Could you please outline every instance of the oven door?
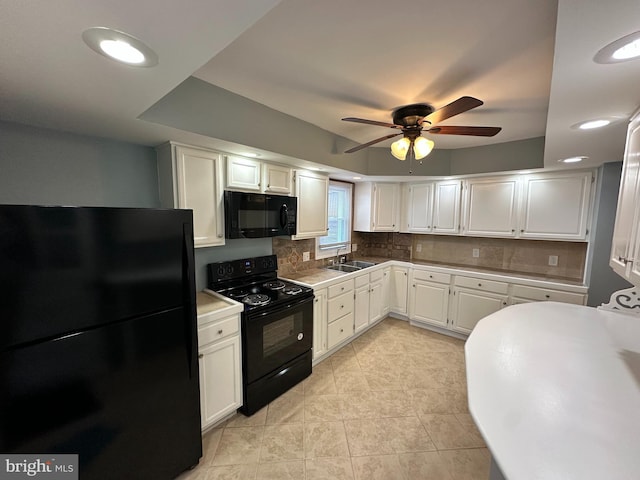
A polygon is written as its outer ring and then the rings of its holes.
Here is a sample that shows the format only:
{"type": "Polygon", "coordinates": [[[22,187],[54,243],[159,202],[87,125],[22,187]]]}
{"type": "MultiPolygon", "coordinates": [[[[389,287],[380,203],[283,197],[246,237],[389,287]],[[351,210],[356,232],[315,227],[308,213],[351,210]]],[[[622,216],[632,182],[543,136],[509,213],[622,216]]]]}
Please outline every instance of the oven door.
{"type": "Polygon", "coordinates": [[[243,366],[244,382],[250,383],[277,369],[286,363],[311,349],[312,343],[313,321],[313,296],[293,301],[285,306],[280,305],[272,309],[265,309],[259,312],[251,312],[243,315],[243,366]]]}

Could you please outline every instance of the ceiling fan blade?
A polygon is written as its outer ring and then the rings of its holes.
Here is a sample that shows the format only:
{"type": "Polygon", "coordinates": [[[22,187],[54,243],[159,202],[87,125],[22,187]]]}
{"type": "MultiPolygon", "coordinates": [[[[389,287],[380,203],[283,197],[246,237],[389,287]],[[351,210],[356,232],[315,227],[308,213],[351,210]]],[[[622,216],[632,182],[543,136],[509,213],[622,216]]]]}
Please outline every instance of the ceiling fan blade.
{"type": "Polygon", "coordinates": [[[367,124],[371,125],[382,126],[392,128],[402,128],[402,126],[389,123],[371,120],[363,119],[352,117],[345,117],[347,118],[342,118],[343,121],[347,121],[351,122],[367,124]]]}
{"type": "Polygon", "coordinates": [[[353,153],[374,144],[381,142],[390,138],[392,138],[401,134],[400,132],[398,133],[390,134],[382,137],[357,146],[350,149],[344,152],[345,153],[353,153]]]}
{"type": "Polygon", "coordinates": [[[436,124],[456,115],[463,113],[479,106],[484,105],[482,101],[473,97],[464,96],[439,109],[428,115],[424,119],[432,124],[436,124]]]}
{"type": "Polygon", "coordinates": [[[501,131],[501,127],[489,127],[467,126],[436,126],[424,131],[430,134],[464,135],[477,136],[485,136],[490,137],[494,136],[501,131]]]}

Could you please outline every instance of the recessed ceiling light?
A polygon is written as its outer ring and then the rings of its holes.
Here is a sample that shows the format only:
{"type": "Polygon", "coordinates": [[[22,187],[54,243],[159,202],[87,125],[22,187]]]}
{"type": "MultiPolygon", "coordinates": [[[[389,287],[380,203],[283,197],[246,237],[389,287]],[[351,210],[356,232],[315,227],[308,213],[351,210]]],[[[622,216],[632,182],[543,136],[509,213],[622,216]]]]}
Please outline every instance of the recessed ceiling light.
{"type": "Polygon", "coordinates": [[[255,158],[260,156],[261,155],[256,153],[250,152],[243,152],[245,153],[241,153],[241,155],[249,157],[251,157],[255,158]]]}
{"type": "Polygon", "coordinates": [[[608,125],[612,122],[610,120],[602,119],[598,119],[596,120],[586,121],[579,124],[577,126],[578,129],[585,130],[595,129],[603,127],[608,125]]]}
{"type": "Polygon", "coordinates": [[[363,177],[357,176],[351,178],[354,180],[359,180],[363,177]]]}
{"type": "Polygon", "coordinates": [[[150,67],[158,64],[158,56],[153,50],[138,39],[126,33],[103,27],[95,27],[84,31],[82,37],[86,44],[96,52],[106,57],[131,66],[150,67]]]}
{"type": "Polygon", "coordinates": [[[636,31],[609,44],[602,48],[594,57],[594,61],[597,63],[604,64],[617,63],[631,60],[640,57],[640,31],[636,31]]]}
{"type": "Polygon", "coordinates": [[[563,159],[558,160],[559,162],[564,163],[576,163],[589,158],[590,157],[584,156],[573,156],[575,157],[571,157],[563,159]]]}

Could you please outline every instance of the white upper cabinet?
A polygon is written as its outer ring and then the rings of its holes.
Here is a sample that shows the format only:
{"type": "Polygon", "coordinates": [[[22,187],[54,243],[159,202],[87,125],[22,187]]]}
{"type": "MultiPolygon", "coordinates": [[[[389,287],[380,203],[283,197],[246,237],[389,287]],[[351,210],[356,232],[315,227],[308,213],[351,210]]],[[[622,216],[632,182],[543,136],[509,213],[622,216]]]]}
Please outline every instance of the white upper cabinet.
{"type": "Polygon", "coordinates": [[[461,181],[459,180],[446,181],[436,182],[434,188],[434,199],[433,222],[432,232],[443,234],[458,234],[460,230],[460,211],[461,181]]]}
{"type": "Polygon", "coordinates": [[[517,177],[500,177],[488,179],[470,179],[465,181],[464,194],[463,234],[467,235],[491,237],[516,237],[517,219],[518,181],[517,177]]]}
{"type": "Polygon", "coordinates": [[[285,195],[290,195],[291,191],[291,181],[292,171],[290,168],[282,166],[263,163],[263,177],[262,184],[264,192],[285,195]]]}
{"type": "Polygon", "coordinates": [[[291,195],[291,182],[292,172],[291,168],[283,166],[271,164],[253,159],[231,156],[226,157],[226,188],[232,190],[251,191],[287,195],[291,195]]]}
{"type": "Polygon", "coordinates": [[[252,191],[261,191],[261,162],[255,160],[239,157],[227,156],[227,176],[226,187],[232,189],[238,189],[252,191]]]}
{"type": "Polygon", "coordinates": [[[378,183],[364,182],[355,184],[354,201],[354,230],[367,232],[380,231],[399,231],[399,214],[400,192],[399,184],[391,183],[378,183]]]}
{"type": "Polygon", "coordinates": [[[295,239],[299,239],[319,237],[327,235],[328,231],[328,200],[329,180],[328,176],[305,170],[297,170],[294,175],[295,191],[297,198],[297,234],[291,238],[295,239]]]}
{"type": "Polygon", "coordinates": [[[640,111],[632,118],[628,130],[624,161],[613,236],[610,264],[614,271],[635,285],[640,287],[640,137],[640,111]]]}
{"type": "Polygon", "coordinates": [[[557,172],[540,174],[522,175],[523,190],[519,232],[519,238],[569,240],[578,241],[586,239],[589,218],[591,186],[594,174],[590,171],[585,172],[557,172]]]}
{"type": "Polygon", "coordinates": [[[222,158],[219,153],[207,150],[172,143],[168,143],[157,148],[158,163],[159,189],[161,206],[165,208],[193,209],[194,247],[220,246],[225,244],[224,227],[222,164],[222,158]]]}
{"type": "Polygon", "coordinates": [[[434,183],[425,183],[423,184],[413,184],[409,185],[406,193],[407,206],[403,210],[406,214],[406,225],[402,225],[402,231],[414,233],[430,233],[432,229],[434,190],[434,183]]]}

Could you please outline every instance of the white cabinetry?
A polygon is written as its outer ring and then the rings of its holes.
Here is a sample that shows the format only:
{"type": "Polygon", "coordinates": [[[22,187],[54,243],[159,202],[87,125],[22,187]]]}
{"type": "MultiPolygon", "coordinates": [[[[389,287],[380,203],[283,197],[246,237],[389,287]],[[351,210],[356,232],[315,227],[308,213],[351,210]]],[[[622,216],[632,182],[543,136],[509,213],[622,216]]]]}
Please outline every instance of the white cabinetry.
{"type": "Polygon", "coordinates": [[[283,195],[289,195],[291,192],[291,184],[292,170],[287,167],[265,163],[263,165],[263,177],[262,184],[264,193],[265,192],[283,195]]]}
{"type": "Polygon", "coordinates": [[[295,191],[297,198],[297,233],[293,238],[293,240],[318,237],[327,235],[328,229],[328,201],[329,179],[327,176],[304,170],[297,170],[294,175],[295,191]]]}
{"type": "Polygon", "coordinates": [[[500,177],[488,179],[472,179],[465,181],[464,192],[463,234],[468,235],[490,237],[516,237],[517,221],[518,177],[500,177]]]}
{"type": "Polygon", "coordinates": [[[221,154],[211,151],[187,146],[171,142],[158,147],[157,154],[160,202],[163,208],[193,209],[194,247],[200,247],[225,245],[224,226],[222,164],[221,154]]]}
{"type": "Polygon", "coordinates": [[[354,200],[354,230],[367,232],[382,231],[399,231],[399,213],[400,191],[399,184],[362,182],[355,185],[354,200]]]}
{"type": "Polygon", "coordinates": [[[615,272],[635,285],[640,287],[640,111],[631,120],[628,130],[624,161],[613,236],[610,265],[615,272]]]}
{"type": "Polygon", "coordinates": [[[391,295],[391,267],[383,267],[382,288],[381,296],[382,306],[382,316],[386,316],[390,311],[390,303],[389,299],[391,295]]]}
{"type": "Polygon", "coordinates": [[[490,314],[499,310],[508,304],[508,283],[485,280],[470,277],[456,276],[454,280],[451,321],[451,330],[469,335],[478,321],[490,314]]]}
{"type": "Polygon", "coordinates": [[[329,350],[351,337],[354,333],[354,280],[350,279],[328,287],[327,314],[328,320],[327,349],[329,350]]]}
{"type": "Polygon", "coordinates": [[[435,183],[434,192],[433,226],[432,233],[449,234],[458,234],[460,230],[460,210],[461,180],[452,180],[450,181],[443,181],[435,183]]]}
{"type": "Polygon", "coordinates": [[[407,314],[408,288],[408,273],[409,269],[407,267],[393,266],[391,269],[390,294],[388,300],[390,304],[390,310],[393,312],[405,315],[407,314]]]}
{"type": "Polygon", "coordinates": [[[315,360],[323,355],[327,352],[327,327],[328,323],[327,314],[327,289],[320,289],[318,290],[314,290],[315,299],[314,300],[314,327],[313,350],[313,359],[315,360]]]}
{"type": "Polygon", "coordinates": [[[510,304],[515,304],[539,301],[551,301],[582,305],[586,305],[586,295],[578,293],[569,292],[553,289],[542,288],[523,285],[512,285],[511,291],[510,304]]]}
{"type": "Polygon", "coordinates": [[[228,156],[226,164],[227,169],[226,182],[226,188],[233,190],[252,191],[285,195],[290,195],[291,191],[291,169],[287,167],[261,162],[257,160],[240,157],[228,156]]]}
{"type": "Polygon", "coordinates": [[[364,274],[355,277],[354,310],[354,332],[357,333],[361,331],[368,326],[370,313],[370,295],[369,274],[364,274]]]}
{"type": "Polygon", "coordinates": [[[201,419],[202,429],[207,428],[234,411],[242,405],[241,347],[240,336],[240,314],[238,313],[221,318],[215,313],[198,316],[199,374],[200,380],[201,419]]]}
{"type": "Polygon", "coordinates": [[[451,275],[443,273],[419,269],[413,269],[412,274],[409,305],[409,316],[411,320],[431,324],[443,328],[447,328],[448,308],[449,300],[451,275]]]}
{"type": "Polygon", "coordinates": [[[584,172],[558,172],[541,174],[523,175],[523,189],[519,238],[571,240],[577,241],[586,239],[588,226],[591,186],[594,174],[590,171],[584,172]]]}
{"type": "Polygon", "coordinates": [[[404,216],[406,216],[406,224],[402,225],[401,231],[416,233],[431,233],[432,229],[434,190],[434,183],[424,183],[422,184],[409,184],[406,188],[406,204],[403,209],[404,216]]]}

